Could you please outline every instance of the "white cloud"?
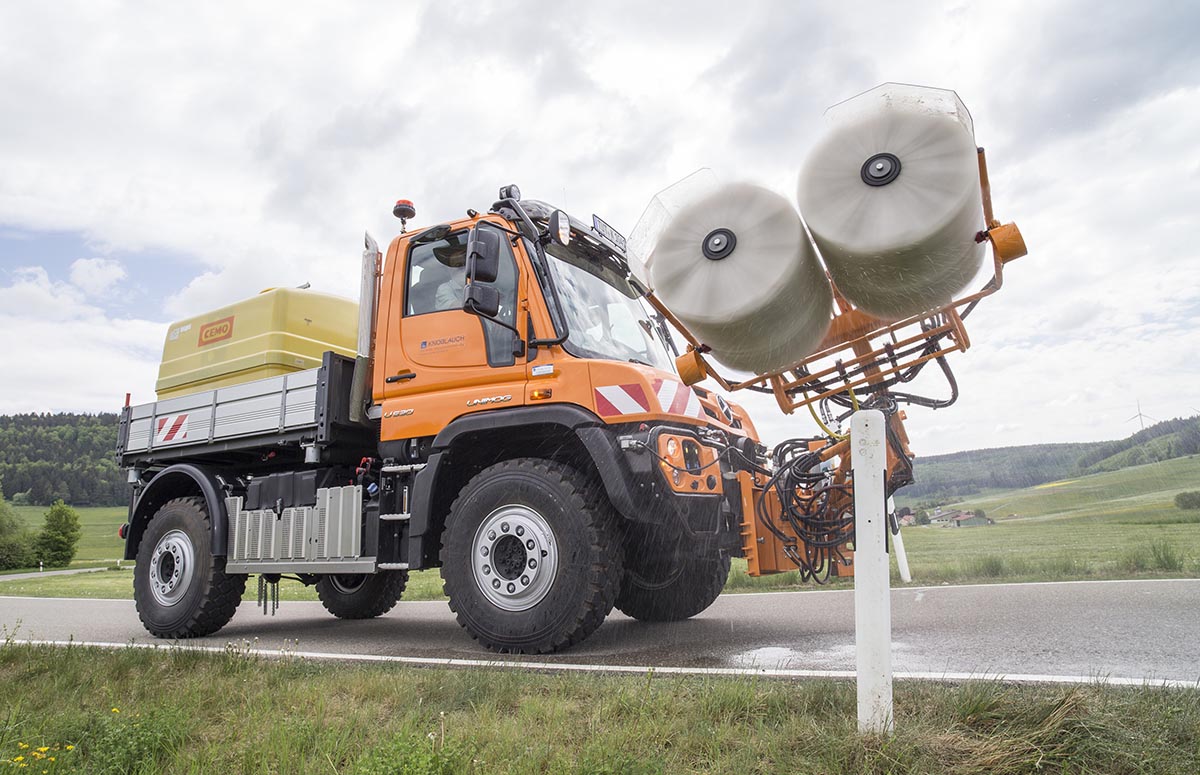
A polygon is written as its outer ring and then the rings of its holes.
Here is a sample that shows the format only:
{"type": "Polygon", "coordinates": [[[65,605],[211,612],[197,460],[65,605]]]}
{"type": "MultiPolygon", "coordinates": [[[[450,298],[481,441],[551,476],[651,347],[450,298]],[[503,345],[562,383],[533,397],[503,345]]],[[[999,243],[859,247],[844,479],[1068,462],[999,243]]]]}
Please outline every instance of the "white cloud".
{"type": "Polygon", "coordinates": [[[88,259],[78,259],[71,264],[69,274],[71,284],[88,296],[93,297],[103,296],[111,291],[118,282],[127,276],[125,269],[119,261],[102,258],[92,258],[88,259]]]}
{"type": "Polygon", "coordinates": [[[83,292],[72,284],[52,281],[44,267],[28,267],[15,270],[12,284],[0,287],[0,331],[4,332],[3,380],[0,384],[0,413],[61,411],[75,409],[116,411],[121,405],[126,391],[143,400],[151,400],[165,325],[157,321],[111,318],[87,301],[83,292]]]}

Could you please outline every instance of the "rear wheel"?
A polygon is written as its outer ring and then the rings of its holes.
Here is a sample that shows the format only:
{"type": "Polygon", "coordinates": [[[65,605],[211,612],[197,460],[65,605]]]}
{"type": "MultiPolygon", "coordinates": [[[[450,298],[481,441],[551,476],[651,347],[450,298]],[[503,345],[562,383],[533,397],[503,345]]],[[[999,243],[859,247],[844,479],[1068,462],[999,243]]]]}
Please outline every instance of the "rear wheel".
{"type": "Polygon", "coordinates": [[[717,598],[725,586],[732,563],[727,555],[713,556],[697,555],[687,542],[658,535],[635,533],[636,539],[629,542],[624,576],[616,607],[628,616],[645,621],[675,621],[689,618],[708,608],[717,598]]]}
{"type": "Polygon", "coordinates": [[[604,494],[585,475],[560,463],[530,458],[511,460],[489,467],[470,480],[452,506],[443,535],[441,559],[444,589],[461,625],[486,648],[505,653],[548,653],[578,643],[598,628],[612,608],[621,578],[623,551],[615,526],[616,518],[604,494]]]}
{"type": "Polygon", "coordinates": [[[225,557],[215,557],[212,552],[209,518],[203,499],[196,497],[185,497],[169,501],[159,508],[145,529],[138,548],[134,577],[134,596],[139,617],[147,630],[158,637],[183,638],[203,636],[217,632],[232,618],[244,591],[246,576],[225,574],[225,557]]]}
{"type": "Polygon", "coordinates": [[[322,576],[316,585],[318,596],[324,607],[336,617],[344,619],[366,619],[378,617],[390,611],[401,598],[408,579],[408,571],[389,571],[373,574],[337,574],[322,576]]]}

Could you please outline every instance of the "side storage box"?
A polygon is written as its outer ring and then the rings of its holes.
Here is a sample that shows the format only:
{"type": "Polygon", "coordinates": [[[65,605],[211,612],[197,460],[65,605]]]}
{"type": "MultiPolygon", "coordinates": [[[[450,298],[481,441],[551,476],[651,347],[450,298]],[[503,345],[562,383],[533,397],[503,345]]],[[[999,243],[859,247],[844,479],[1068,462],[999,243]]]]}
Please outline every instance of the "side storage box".
{"type": "Polygon", "coordinates": [[[171,325],[166,339],[156,389],[159,400],[315,368],[321,365],[323,353],[327,351],[350,357],[354,357],[357,340],[358,304],[348,299],[307,290],[282,288],[265,291],[257,296],[171,325]]]}
{"type": "Polygon", "coordinates": [[[227,571],[232,572],[373,572],[374,558],[362,558],[362,487],[357,485],[317,489],[315,504],[282,507],[279,511],[272,508],[245,509],[243,497],[229,497],[225,500],[230,522],[227,552],[227,571]]]}

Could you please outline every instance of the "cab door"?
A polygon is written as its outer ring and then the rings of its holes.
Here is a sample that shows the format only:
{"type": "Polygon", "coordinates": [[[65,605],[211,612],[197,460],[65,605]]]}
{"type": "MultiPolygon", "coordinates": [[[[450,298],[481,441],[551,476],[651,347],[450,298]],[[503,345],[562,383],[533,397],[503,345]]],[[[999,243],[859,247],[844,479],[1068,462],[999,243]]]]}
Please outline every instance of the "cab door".
{"type": "MultiPolygon", "coordinates": [[[[388,317],[387,345],[382,354],[383,390],[381,440],[385,441],[434,435],[460,415],[524,405],[526,374],[524,359],[515,354],[516,335],[512,331],[462,309],[466,277],[465,263],[469,230],[468,224],[441,237],[421,242],[418,234],[397,257],[402,263],[391,275],[391,301],[388,317]]],[[[498,318],[515,327],[518,309],[524,302],[522,275],[508,239],[503,241],[495,287],[501,296],[498,318]]]]}

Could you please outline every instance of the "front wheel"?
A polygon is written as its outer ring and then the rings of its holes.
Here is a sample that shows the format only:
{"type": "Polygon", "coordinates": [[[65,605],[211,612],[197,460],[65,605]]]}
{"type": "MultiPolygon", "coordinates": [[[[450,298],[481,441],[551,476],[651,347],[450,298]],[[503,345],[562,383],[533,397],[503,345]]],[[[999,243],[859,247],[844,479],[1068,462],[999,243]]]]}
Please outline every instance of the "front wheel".
{"type": "Polygon", "coordinates": [[[694,547],[681,540],[672,541],[660,536],[644,535],[641,542],[630,541],[624,580],[615,606],[630,617],[645,621],[677,621],[692,617],[706,609],[718,598],[727,581],[731,565],[729,555],[712,556],[696,554],[694,547]]]}
{"type": "Polygon", "coordinates": [[[400,599],[408,579],[408,571],[389,571],[372,574],[336,574],[323,576],[317,581],[316,590],[323,606],[336,617],[343,619],[366,619],[378,617],[390,611],[400,599]]]}
{"type": "Polygon", "coordinates": [[[549,653],[578,643],[599,627],[612,608],[621,580],[623,553],[613,510],[594,482],[573,468],[550,461],[529,458],[507,461],[485,469],[470,480],[452,506],[443,535],[441,559],[444,589],[461,625],[486,648],[503,653],[549,653]]]}
{"type": "Polygon", "coordinates": [[[138,547],[134,576],[134,596],[139,617],[147,630],[156,636],[166,638],[186,638],[203,636],[217,632],[232,618],[244,592],[246,576],[225,574],[225,558],[213,556],[208,514],[203,499],[196,497],[184,497],[169,501],[159,508],[147,526],[138,547]]]}

